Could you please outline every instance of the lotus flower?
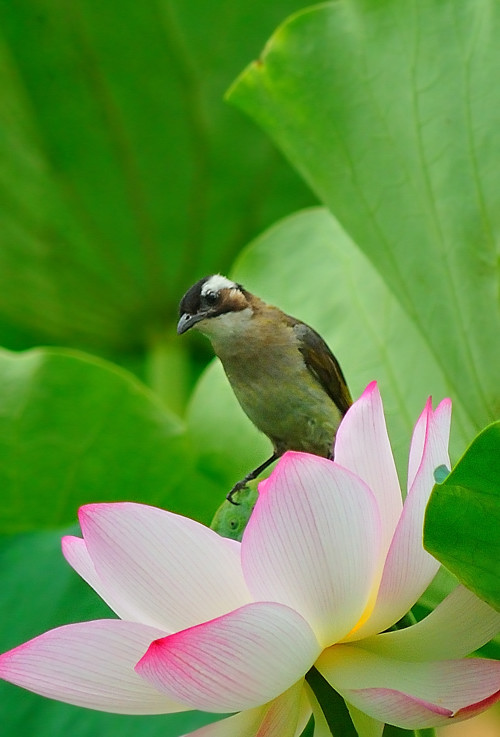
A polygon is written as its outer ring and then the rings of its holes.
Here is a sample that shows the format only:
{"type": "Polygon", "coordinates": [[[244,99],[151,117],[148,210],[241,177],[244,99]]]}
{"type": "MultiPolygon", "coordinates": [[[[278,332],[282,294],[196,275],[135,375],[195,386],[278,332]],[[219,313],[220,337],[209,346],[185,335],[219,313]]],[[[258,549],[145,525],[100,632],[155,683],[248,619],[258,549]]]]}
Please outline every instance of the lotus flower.
{"type": "Polygon", "coordinates": [[[500,662],[464,657],[493,637],[500,628],[500,615],[469,591],[459,586],[425,620],[407,628],[387,632],[413,605],[432,580],[440,565],[422,547],[423,516],[437,466],[449,463],[447,451],[451,405],[446,399],[434,411],[429,400],[414,429],[409,458],[407,498],[403,505],[378,389],[373,382],[348,412],[338,431],[334,461],[289,451],[259,488],[259,498],[240,545],[191,520],[145,505],[123,503],[87,505],[79,511],[83,538],[64,537],[63,552],[68,561],[121,618],[67,625],[46,633],[0,656],[0,677],[46,696],[95,709],[132,714],[165,713],[191,709],[236,714],[192,733],[198,737],[293,737],[300,734],[314,710],[317,734],[326,734],[323,717],[305,677],[312,666],[346,699],[360,735],[381,736],[385,721],[409,729],[442,725],[471,716],[500,698],[500,662]]]}

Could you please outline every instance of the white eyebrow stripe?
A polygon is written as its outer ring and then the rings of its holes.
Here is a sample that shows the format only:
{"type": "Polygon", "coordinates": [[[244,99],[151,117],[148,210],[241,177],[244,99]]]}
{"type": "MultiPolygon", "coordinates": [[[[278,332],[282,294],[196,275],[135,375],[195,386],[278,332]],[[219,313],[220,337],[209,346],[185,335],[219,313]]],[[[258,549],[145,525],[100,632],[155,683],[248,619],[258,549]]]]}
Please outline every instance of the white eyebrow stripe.
{"type": "Polygon", "coordinates": [[[237,288],[236,284],[225,277],[219,274],[215,274],[208,279],[203,285],[201,291],[201,295],[204,296],[208,293],[218,293],[221,289],[226,288],[232,289],[237,288]]]}

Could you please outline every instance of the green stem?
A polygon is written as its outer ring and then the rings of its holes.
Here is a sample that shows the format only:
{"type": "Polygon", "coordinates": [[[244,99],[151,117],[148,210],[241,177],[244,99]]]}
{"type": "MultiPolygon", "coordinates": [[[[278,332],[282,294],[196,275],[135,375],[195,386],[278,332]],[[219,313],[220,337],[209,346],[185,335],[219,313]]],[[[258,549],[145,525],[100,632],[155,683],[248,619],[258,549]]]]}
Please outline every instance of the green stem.
{"type": "Polygon", "coordinates": [[[159,331],[150,335],[148,349],[145,357],[144,376],[145,382],[162,400],[167,407],[177,414],[182,415],[189,390],[190,368],[188,357],[184,346],[177,342],[177,336],[167,338],[166,329],[163,333],[159,331]]]}
{"type": "Polygon", "coordinates": [[[333,689],[314,666],[306,675],[306,680],[313,692],[320,706],[330,730],[331,734],[335,737],[339,735],[343,737],[359,737],[354,726],[345,702],[341,695],[333,689]]]}

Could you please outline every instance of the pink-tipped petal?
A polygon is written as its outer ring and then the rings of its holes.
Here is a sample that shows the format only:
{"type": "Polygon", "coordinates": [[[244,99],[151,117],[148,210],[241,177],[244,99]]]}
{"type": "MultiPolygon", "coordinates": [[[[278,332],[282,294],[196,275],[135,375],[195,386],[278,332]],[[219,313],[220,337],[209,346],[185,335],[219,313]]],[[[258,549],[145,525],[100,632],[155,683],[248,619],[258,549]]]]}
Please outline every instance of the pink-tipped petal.
{"type": "Polygon", "coordinates": [[[494,637],[500,630],[500,614],[463,586],[458,586],[426,617],[418,623],[404,629],[383,633],[364,640],[362,644],[363,648],[391,658],[413,661],[424,661],[454,659],[463,657],[476,650],[494,637]]]}
{"type": "Polygon", "coordinates": [[[97,589],[102,585],[98,577],[93,563],[90,557],[84,539],[74,536],[64,536],[61,542],[62,552],[66,560],[73,569],[103,598],[101,592],[97,589]]]}
{"type": "Polygon", "coordinates": [[[443,456],[444,462],[449,462],[448,448],[450,435],[452,410],[452,401],[448,398],[444,398],[439,404],[433,414],[433,423],[435,432],[440,435],[441,444],[444,449],[443,456]]]}
{"type": "Polygon", "coordinates": [[[427,406],[427,426],[420,464],[409,492],[387,556],[376,605],[371,617],[368,621],[356,634],[355,640],[383,631],[400,619],[413,605],[430,583],[437,572],[439,565],[438,561],[423,548],[423,522],[426,506],[434,484],[434,470],[441,465],[450,465],[447,445],[451,404],[448,399],[442,401],[435,413],[427,406]]]}
{"type": "Polygon", "coordinates": [[[303,453],[286,453],[262,488],[242,541],[242,565],[249,588],[256,599],[278,601],[296,610],[308,621],[322,645],[327,646],[338,640],[356,625],[366,607],[379,571],[380,519],[376,501],[365,483],[349,471],[328,460],[303,453]]]}
{"type": "MultiPolygon", "coordinates": [[[[435,411],[432,410],[432,401],[430,397],[415,426],[412,437],[409,456],[407,488],[408,492],[411,488],[415,480],[416,475],[424,458],[424,453],[429,437],[431,425],[433,425],[433,433],[440,436],[440,441],[442,446],[447,449],[449,440],[451,420],[452,403],[450,399],[445,399],[440,402],[435,411]]],[[[446,452],[445,457],[449,463],[449,459],[446,452]]]]}
{"type": "Polygon", "coordinates": [[[360,398],[350,407],[337,432],[335,443],[335,462],[350,470],[363,480],[373,492],[379,506],[382,526],[382,545],[381,554],[385,556],[389,546],[401,513],[402,499],[400,486],[386,426],[382,401],[376,382],[372,382],[365,390],[360,398]]]}
{"type": "Polygon", "coordinates": [[[407,488],[407,494],[411,487],[415,478],[417,472],[422,460],[422,456],[428,433],[429,424],[433,413],[432,406],[432,398],[429,397],[424,408],[421,413],[414,427],[410,445],[408,465],[407,488]]]}
{"type": "Polygon", "coordinates": [[[122,598],[114,599],[111,592],[104,586],[97,573],[92,560],[89,554],[84,539],[73,536],[65,536],[62,540],[62,551],[64,556],[67,561],[73,568],[96,592],[120,618],[129,621],[140,621],[140,614],[122,598]]]}
{"type": "Polygon", "coordinates": [[[80,521],[87,549],[102,585],[106,600],[113,601],[123,611],[131,612],[134,620],[158,627],[167,632],[177,631],[221,615],[250,601],[250,597],[242,575],[240,559],[240,546],[192,520],[150,506],[129,503],[87,505],[80,510],[80,521]]]}
{"type": "Polygon", "coordinates": [[[161,635],[160,631],[147,626],[116,620],[96,620],[88,622],[68,625],[50,631],[23,644],[0,656],[0,678],[49,698],[92,709],[125,714],[157,714],[184,711],[189,708],[170,699],[138,676],[134,669],[134,665],[155,638],[161,635]]]}
{"type": "Polygon", "coordinates": [[[258,602],[247,605],[224,616],[154,642],[136,666],[137,672],[159,690],[164,690],[172,699],[180,700],[196,709],[214,712],[228,712],[254,708],[270,701],[288,689],[307,672],[320,652],[320,648],[308,624],[292,609],[276,603],[258,602]]]}
{"type": "Polygon", "coordinates": [[[242,712],[231,717],[201,728],[183,737],[294,737],[301,734],[305,726],[303,715],[303,681],[300,681],[287,691],[269,704],[242,712]]]}
{"type": "Polygon", "coordinates": [[[448,724],[452,719],[459,720],[473,713],[478,713],[493,702],[500,699],[500,662],[476,658],[428,662],[411,662],[390,659],[366,651],[358,646],[333,646],[324,652],[316,663],[318,669],[334,688],[340,692],[348,702],[376,719],[408,729],[417,729],[448,724]]]}
{"type": "Polygon", "coordinates": [[[345,697],[351,698],[353,702],[358,704],[359,709],[365,709],[380,718],[384,714],[384,719],[387,723],[410,729],[409,724],[414,725],[411,729],[423,729],[447,724],[453,715],[452,711],[423,700],[414,698],[394,689],[372,688],[374,689],[346,690],[345,697]]]}

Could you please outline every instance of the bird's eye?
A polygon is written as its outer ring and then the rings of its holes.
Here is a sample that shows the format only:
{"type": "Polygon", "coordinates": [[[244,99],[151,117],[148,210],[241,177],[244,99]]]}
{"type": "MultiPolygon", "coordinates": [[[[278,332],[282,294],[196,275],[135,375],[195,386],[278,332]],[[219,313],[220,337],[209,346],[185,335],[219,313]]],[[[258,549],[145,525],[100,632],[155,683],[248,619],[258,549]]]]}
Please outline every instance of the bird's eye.
{"type": "Polygon", "coordinates": [[[205,302],[209,305],[214,305],[217,301],[218,297],[217,293],[211,292],[207,292],[204,296],[204,298],[205,302]]]}

